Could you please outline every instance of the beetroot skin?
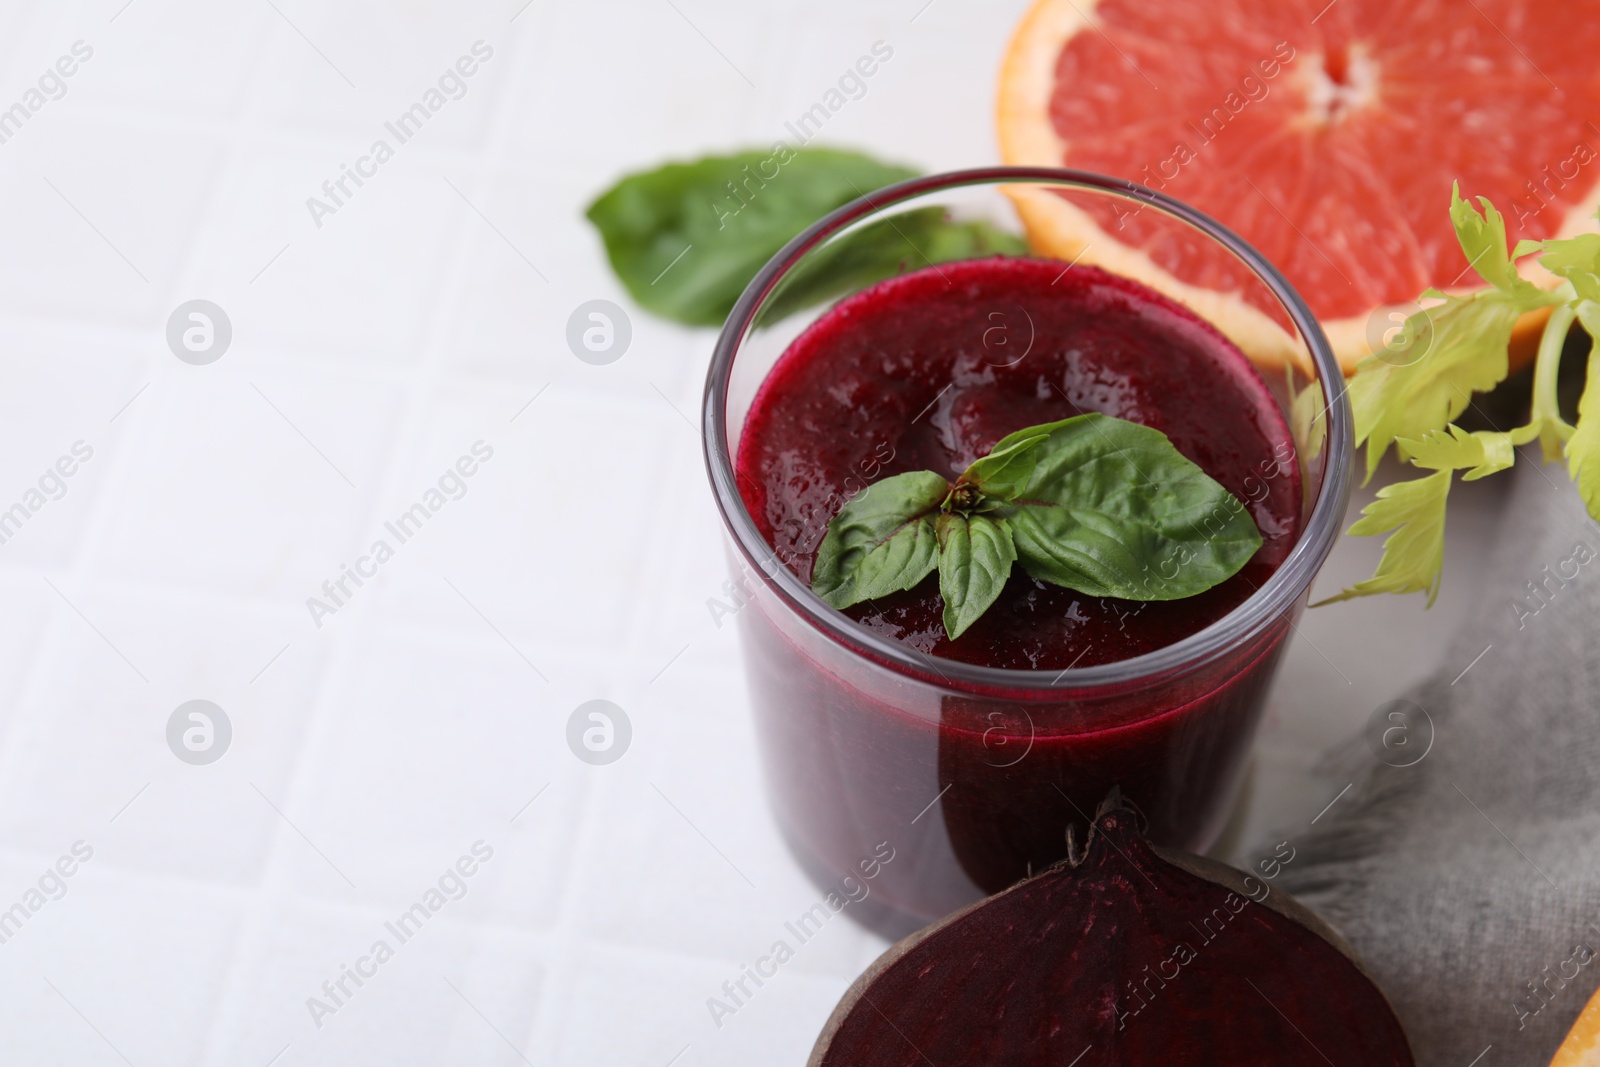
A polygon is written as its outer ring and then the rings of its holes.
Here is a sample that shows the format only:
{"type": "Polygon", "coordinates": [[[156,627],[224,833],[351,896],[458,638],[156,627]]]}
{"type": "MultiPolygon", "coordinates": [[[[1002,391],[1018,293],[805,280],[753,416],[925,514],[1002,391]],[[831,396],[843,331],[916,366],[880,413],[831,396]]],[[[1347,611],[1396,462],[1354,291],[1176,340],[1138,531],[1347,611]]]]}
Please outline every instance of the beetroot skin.
{"type": "Polygon", "coordinates": [[[1215,862],[1155,848],[1144,839],[1137,813],[1112,800],[1100,811],[1081,854],[897,943],[852,986],[826,1026],[810,1061],[811,1067],[1137,1067],[1327,1065],[1339,1067],[1414,1065],[1408,1042],[1388,1002],[1335,933],[1303,907],[1266,884],[1215,862]]]}

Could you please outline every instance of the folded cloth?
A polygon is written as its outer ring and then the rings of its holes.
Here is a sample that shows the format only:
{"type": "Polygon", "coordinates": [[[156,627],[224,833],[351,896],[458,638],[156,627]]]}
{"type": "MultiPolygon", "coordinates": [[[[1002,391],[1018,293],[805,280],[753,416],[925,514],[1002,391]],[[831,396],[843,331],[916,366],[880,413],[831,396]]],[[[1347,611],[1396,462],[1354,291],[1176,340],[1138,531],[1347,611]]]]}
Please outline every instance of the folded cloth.
{"type": "Polygon", "coordinates": [[[1308,834],[1288,834],[1296,853],[1275,881],[1342,932],[1395,1006],[1422,1067],[1544,1066],[1600,981],[1600,533],[1562,469],[1520,454],[1479,608],[1462,622],[1438,676],[1374,713],[1365,731],[1325,761],[1354,785],[1308,834]]]}

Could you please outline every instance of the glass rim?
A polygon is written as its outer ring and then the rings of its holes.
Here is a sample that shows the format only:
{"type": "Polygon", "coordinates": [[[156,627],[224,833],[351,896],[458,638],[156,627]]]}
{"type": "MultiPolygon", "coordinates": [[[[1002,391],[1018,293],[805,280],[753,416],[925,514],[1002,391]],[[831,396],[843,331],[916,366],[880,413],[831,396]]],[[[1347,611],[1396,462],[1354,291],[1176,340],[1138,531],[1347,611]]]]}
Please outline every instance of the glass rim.
{"type": "Polygon", "coordinates": [[[1352,480],[1353,415],[1344,389],[1329,403],[1328,386],[1345,381],[1342,368],[1311,308],[1276,267],[1229,227],[1184,202],[1129,180],[1068,168],[998,166],[951,171],[909,179],[868,193],[831,212],[791,240],[761,268],[741,294],[719,332],[708,371],[702,411],[704,455],[717,507],[742,556],[806,621],[854,653],[930,681],[965,688],[1051,694],[1162,678],[1200,668],[1251,639],[1304,595],[1337,539],[1348,501],[1352,480]],[[984,666],[931,655],[870,631],[824,601],[776,556],[760,533],[737,488],[727,427],[726,402],[733,365],[763,300],[806,252],[856,221],[927,194],[972,186],[1008,184],[1061,185],[1140,200],[1198,229],[1243,261],[1283,306],[1305,343],[1320,385],[1324,387],[1325,463],[1320,487],[1299,539],[1267,582],[1219,620],[1169,645],[1124,660],[1061,670],[1027,670],[984,666]]]}

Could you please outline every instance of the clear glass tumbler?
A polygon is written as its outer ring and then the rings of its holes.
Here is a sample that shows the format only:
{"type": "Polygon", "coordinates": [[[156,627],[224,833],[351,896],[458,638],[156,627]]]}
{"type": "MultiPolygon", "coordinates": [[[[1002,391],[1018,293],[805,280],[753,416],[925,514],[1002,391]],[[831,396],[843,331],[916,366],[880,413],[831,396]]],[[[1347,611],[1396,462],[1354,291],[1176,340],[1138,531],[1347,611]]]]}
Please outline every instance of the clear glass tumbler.
{"type": "MultiPolygon", "coordinates": [[[[703,415],[709,477],[728,532],[731,568],[747,602],[738,615],[749,688],[770,794],[781,829],[803,864],[824,881],[855,873],[864,861],[876,871],[871,894],[906,919],[932,919],[1000,889],[1066,855],[1068,826],[1082,834],[1095,807],[1115,785],[1144,811],[1155,842],[1199,852],[1215,842],[1236,797],[1269,684],[1312,581],[1337,536],[1349,493],[1352,420],[1338,363],[1308,307],[1274,268],[1229,229],[1178,201],[1124,180],[1058,168],[988,168],[916,179],[872,193],[832,213],[788,244],[752,281],[725,323],[710,366],[703,415]],[[1290,368],[1273,386],[1296,437],[1303,491],[1301,535],[1278,571],[1230,614],[1194,634],[1136,658],[1062,671],[1007,670],[933,658],[863,628],[813,594],[805,580],[774,559],[736,488],[733,461],[755,392],[789,343],[832,302],[797,311],[796,291],[837,301],[877,279],[852,267],[848,240],[863,229],[929,210],[1014,228],[1015,211],[1060,210],[1062,205],[1109,231],[1136,215],[1140,246],[1153,262],[1204,254],[1259,314],[1250,343],[1290,368]]],[[[1211,290],[1172,285],[1166,294],[1211,320],[1211,290]]],[[[1083,259],[1096,260],[1091,239],[1083,259]]]]}

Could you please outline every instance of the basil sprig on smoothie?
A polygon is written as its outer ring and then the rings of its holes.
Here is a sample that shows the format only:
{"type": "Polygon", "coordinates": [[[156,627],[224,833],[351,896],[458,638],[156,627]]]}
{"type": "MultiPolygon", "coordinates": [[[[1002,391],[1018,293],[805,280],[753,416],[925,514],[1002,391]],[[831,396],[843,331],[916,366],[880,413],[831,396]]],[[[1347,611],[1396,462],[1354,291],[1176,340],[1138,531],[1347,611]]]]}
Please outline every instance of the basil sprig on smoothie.
{"type": "Polygon", "coordinates": [[[879,480],[845,504],[830,522],[814,563],[811,588],[829,604],[839,609],[915,587],[937,570],[946,634],[958,638],[994,603],[1017,561],[1031,577],[1093,596],[1145,601],[1182,599],[1205,591],[1237,573],[1262,545],[1262,537],[1245,505],[1178,451],[1163,432],[1125,420],[1091,413],[1016,431],[1003,438],[952,482],[934,471],[912,471],[879,480]]]}

